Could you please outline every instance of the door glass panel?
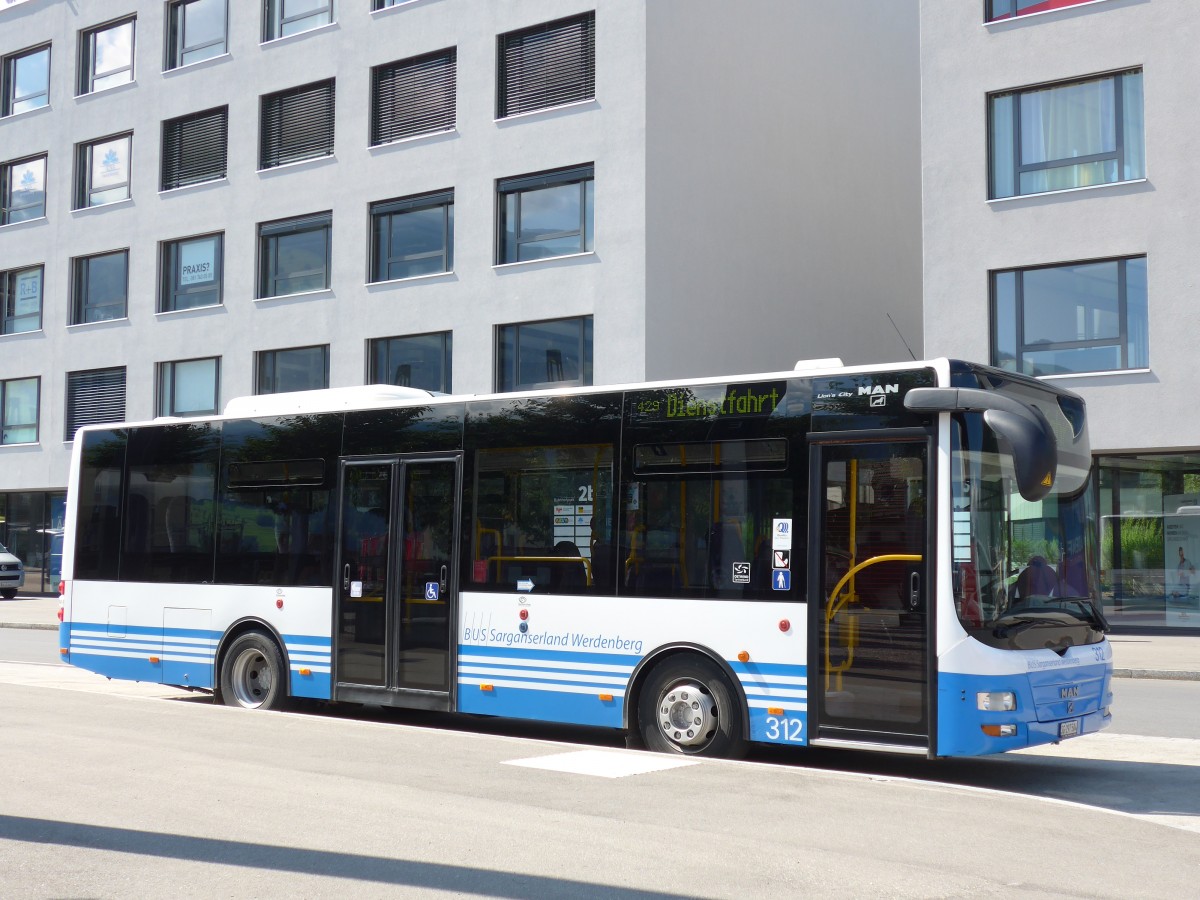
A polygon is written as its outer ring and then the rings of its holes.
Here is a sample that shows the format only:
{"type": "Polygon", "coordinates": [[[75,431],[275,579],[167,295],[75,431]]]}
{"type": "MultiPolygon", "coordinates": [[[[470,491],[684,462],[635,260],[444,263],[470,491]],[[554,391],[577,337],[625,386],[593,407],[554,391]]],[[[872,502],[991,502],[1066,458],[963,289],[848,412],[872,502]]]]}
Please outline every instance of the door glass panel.
{"type": "Polygon", "coordinates": [[[455,571],[453,556],[456,464],[444,462],[415,462],[406,464],[403,497],[403,547],[400,570],[399,603],[399,642],[397,681],[401,687],[448,690],[449,658],[449,598],[455,571]]]}
{"type": "Polygon", "coordinates": [[[390,555],[392,469],[391,464],[347,465],[343,485],[341,570],[339,577],[340,596],[337,670],[339,682],[384,686],[385,679],[387,575],[390,555]]]}
{"type": "Polygon", "coordinates": [[[821,604],[817,625],[820,676],[819,727],[913,736],[927,734],[927,606],[925,585],[926,503],[926,445],[887,443],[826,448],[822,456],[821,567],[821,604]]]}

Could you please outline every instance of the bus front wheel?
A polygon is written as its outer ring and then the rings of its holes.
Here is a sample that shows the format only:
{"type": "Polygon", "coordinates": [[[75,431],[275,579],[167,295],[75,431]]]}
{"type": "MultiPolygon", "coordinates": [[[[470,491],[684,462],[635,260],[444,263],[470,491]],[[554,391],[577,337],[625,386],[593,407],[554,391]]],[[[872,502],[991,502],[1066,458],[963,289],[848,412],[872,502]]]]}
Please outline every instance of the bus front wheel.
{"type": "Polygon", "coordinates": [[[669,659],[654,668],[641,692],[638,713],[639,730],[646,748],[658,752],[715,757],[738,758],[745,754],[746,743],[743,737],[743,712],[732,687],[722,670],[711,660],[697,655],[688,655],[669,659]]]}
{"type": "Polygon", "coordinates": [[[282,655],[273,639],[259,632],[248,632],[236,638],[225,653],[221,667],[220,698],[227,705],[249,709],[275,710],[282,707],[286,696],[286,675],[282,655]]]}

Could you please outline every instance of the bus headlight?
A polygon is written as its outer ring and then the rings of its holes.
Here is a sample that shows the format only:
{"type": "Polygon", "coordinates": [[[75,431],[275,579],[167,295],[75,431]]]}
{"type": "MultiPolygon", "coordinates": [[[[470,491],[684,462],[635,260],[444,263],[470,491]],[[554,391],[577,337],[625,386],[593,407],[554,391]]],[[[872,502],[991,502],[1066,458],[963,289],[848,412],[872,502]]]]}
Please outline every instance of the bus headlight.
{"type": "Polygon", "coordinates": [[[977,708],[982,711],[1011,711],[1016,709],[1015,693],[1007,692],[977,692],[977,708]]]}

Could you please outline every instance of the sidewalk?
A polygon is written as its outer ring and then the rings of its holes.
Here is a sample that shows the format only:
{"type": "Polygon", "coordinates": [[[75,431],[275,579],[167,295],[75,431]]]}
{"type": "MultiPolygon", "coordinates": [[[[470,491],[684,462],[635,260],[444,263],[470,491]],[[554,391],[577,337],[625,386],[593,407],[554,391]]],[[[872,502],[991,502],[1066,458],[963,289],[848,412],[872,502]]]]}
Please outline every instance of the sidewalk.
{"type": "MultiPolygon", "coordinates": [[[[1117,635],[1110,637],[1114,658],[1114,675],[1118,677],[1200,681],[1200,636],[1153,636],[1117,635]]],[[[13,600],[0,600],[0,628],[23,628],[57,630],[58,625],[57,614],[60,598],[39,596],[19,596],[13,600]]]]}

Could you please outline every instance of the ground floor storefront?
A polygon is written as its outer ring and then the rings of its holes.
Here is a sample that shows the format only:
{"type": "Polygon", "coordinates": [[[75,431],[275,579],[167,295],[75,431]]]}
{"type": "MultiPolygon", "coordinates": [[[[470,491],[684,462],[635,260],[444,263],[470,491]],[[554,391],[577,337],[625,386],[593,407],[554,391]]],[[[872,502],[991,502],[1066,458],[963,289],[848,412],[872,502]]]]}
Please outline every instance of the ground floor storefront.
{"type": "Polygon", "coordinates": [[[57,594],[62,562],[62,541],[65,513],[66,491],[21,491],[16,492],[0,492],[0,544],[4,545],[24,563],[26,576],[22,593],[35,594],[57,594]]]}

